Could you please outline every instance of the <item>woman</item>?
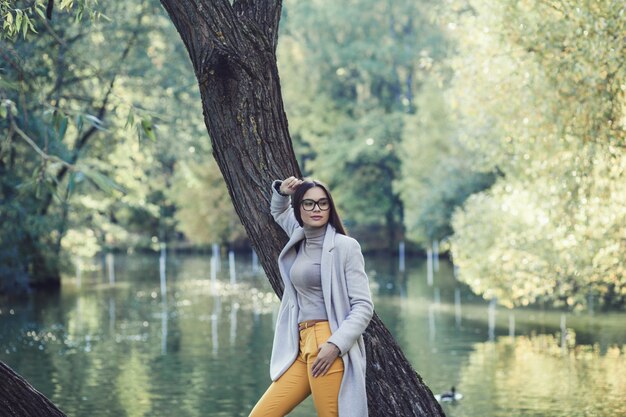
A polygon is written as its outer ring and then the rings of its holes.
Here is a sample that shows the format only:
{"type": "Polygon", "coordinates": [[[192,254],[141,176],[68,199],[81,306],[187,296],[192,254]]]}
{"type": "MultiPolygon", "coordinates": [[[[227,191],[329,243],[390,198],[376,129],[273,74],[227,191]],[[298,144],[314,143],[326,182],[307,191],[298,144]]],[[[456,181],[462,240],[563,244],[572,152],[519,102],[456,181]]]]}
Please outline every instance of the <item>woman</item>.
{"type": "Polygon", "coordinates": [[[358,242],[347,236],[327,188],[317,181],[302,181],[292,176],[282,181],[274,181],[272,188],[271,214],[288,235],[289,240],[278,258],[280,272],[284,283],[284,292],[277,318],[270,368],[270,374],[273,382],[252,411],[249,417],[278,417],[286,415],[311,393],[319,417],[368,417],[365,379],[366,369],[365,349],[362,335],[374,314],[362,253],[358,242]]]}

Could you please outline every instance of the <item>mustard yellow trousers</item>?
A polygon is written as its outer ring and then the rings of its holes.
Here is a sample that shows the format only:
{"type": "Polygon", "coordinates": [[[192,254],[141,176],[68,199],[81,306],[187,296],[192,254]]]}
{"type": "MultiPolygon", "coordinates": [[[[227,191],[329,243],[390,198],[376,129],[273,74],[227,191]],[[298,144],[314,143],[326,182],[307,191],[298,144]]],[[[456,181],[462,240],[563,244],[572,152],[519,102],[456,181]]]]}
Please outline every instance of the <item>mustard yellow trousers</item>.
{"type": "Polygon", "coordinates": [[[343,374],[343,360],[338,357],[331,366],[326,375],[313,378],[311,370],[319,349],[331,336],[331,332],[328,321],[317,323],[313,326],[300,331],[300,347],[299,354],[289,369],[277,380],[273,382],[253,409],[249,417],[284,417],[307,397],[312,393],[313,401],[319,417],[338,417],[338,396],[343,374]]]}

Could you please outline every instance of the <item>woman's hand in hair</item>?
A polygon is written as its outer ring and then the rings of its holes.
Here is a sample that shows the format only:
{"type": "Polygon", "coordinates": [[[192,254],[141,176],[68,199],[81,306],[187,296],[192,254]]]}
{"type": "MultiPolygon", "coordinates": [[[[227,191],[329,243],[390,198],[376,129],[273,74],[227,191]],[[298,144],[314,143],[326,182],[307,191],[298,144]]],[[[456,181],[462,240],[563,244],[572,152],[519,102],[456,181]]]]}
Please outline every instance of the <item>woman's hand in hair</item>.
{"type": "Polygon", "coordinates": [[[291,176],[282,181],[282,183],[280,186],[280,192],[284,195],[291,195],[295,192],[299,185],[303,183],[303,181],[293,176],[291,176]]]}

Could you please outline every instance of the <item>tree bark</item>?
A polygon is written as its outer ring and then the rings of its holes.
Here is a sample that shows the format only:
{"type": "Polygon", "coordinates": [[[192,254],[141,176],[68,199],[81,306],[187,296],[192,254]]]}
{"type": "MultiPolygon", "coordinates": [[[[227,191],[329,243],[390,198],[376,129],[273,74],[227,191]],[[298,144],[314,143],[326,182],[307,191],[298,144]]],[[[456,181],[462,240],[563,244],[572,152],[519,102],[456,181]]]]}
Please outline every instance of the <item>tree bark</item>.
{"type": "MultiPolygon", "coordinates": [[[[213,154],[222,173],[235,208],[256,251],[274,291],[282,298],[283,287],[276,260],[287,239],[284,233],[273,221],[269,212],[270,185],[272,180],[300,174],[288,130],[288,125],[283,106],[276,59],[277,34],[282,4],[280,0],[237,0],[232,4],[227,0],[161,0],[184,43],[190,56],[199,86],[203,107],[204,119],[211,139],[213,154]]],[[[387,329],[376,315],[365,333],[368,358],[367,377],[369,411],[370,417],[444,416],[443,412],[430,390],[411,366],[387,329]]]]}
{"type": "Polygon", "coordinates": [[[66,415],[44,396],[21,377],[0,361],[0,393],[0,415],[3,417],[66,417],[66,415]]]}

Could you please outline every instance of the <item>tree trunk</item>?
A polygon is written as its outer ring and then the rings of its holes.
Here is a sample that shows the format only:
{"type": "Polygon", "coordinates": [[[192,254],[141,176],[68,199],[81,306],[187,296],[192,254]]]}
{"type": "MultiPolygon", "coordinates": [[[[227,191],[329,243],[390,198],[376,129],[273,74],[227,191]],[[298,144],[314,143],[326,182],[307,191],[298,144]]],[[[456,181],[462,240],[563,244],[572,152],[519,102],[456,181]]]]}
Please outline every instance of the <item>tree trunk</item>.
{"type": "Polygon", "coordinates": [[[3,417],[66,417],[66,415],[21,377],[0,361],[0,393],[0,415],[3,417]]]}
{"type": "MultiPolygon", "coordinates": [[[[285,233],[273,222],[269,212],[270,186],[272,180],[300,174],[292,146],[283,105],[275,54],[281,6],[280,0],[235,0],[232,6],[229,0],[161,0],[188,50],[198,82],[203,106],[204,120],[211,138],[213,153],[222,173],[235,208],[256,251],[274,291],[281,297],[283,288],[276,260],[286,241],[285,233]]],[[[369,411],[371,417],[444,416],[443,412],[432,393],[413,369],[389,332],[376,314],[365,334],[368,358],[367,374],[369,411]]]]}

